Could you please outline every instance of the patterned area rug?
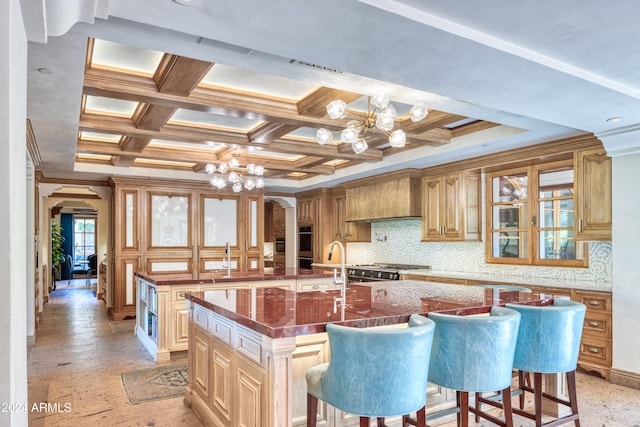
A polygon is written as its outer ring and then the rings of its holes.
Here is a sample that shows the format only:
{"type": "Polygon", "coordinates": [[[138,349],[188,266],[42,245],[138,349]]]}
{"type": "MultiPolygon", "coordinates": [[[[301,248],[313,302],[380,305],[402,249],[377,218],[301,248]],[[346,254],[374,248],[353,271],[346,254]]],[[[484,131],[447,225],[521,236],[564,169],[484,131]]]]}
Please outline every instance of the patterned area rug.
{"type": "Polygon", "coordinates": [[[184,395],[184,388],[188,383],[188,367],[184,364],[172,365],[125,372],[121,373],[122,383],[130,402],[134,404],[150,401],[180,397],[184,395]]]}
{"type": "Polygon", "coordinates": [[[136,319],[127,319],[129,320],[113,321],[108,322],[109,327],[113,333],[133,333],[135,327],[135,323],[136,319]]]}

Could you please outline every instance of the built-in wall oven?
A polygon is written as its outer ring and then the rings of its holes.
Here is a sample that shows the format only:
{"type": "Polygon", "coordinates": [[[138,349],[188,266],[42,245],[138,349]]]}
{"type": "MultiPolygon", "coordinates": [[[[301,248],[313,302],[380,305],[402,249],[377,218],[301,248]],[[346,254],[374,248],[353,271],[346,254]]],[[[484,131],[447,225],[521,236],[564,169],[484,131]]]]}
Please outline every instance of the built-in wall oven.
{"type": "Polygon", "coordinates": [[[300,226],[298,234],[298,268],[310,268],[313,261],[313,226],[300,226]]]}
{"type": "Polygon", "coordinates": [[[285,242],[286,244],[285,238],[281,237],[283,238],[275,238],[275,246],[274,250],[275,254],[281,255],[285,255],[285,242]]]}
{"type": "Polygon", "coordinates": [[[430,266],[420,265],[390,264],[376,263],[378,264],[364,265],[359,265],[351,266],[347,268],[348,281],[351,283],[358,282],[387,281],[400,280],[400,271],[407,270],[423,270],[430,269],[430,266]]]}

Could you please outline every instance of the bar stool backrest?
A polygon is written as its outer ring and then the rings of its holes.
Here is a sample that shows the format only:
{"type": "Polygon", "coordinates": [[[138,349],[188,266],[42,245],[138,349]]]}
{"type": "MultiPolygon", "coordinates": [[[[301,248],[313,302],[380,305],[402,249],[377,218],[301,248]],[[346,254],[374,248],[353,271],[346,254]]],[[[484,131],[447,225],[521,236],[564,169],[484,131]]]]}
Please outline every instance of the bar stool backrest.
{"type": "Polygon", "coordinates": [[[328,324],[326,329],[329,337],[331,356],[329,365],[321,383],[321,399],[333,406],[347,412],[364,416],[386,417],[406,414],[417,410],[425,405],[429,362],[434,331],[434,323],[425,317],[413,315],[410,320],[410,327],[388,329],[354,328],[328,324]]]}
{"type": "Polygon", "coordinates": [[[471,392],[485,392],[501,390],[509,386],[512,380],[512,367],[520,318],[518,311],[494,305],[491,309],[489,316],[462,316],[438,313],[430,313],[428,317],[436,323],[429,373],[429,381],[450,389],[471,392]]]}
{"type": "Polygon", "coordinates": [[[513,367],[522,371],[546,373],[559,373],[572,371],[576,369],[586,308],[584,304],[568,300],[555,298],[552,305],[539,306],[519,304],[506,304],[507,307],[517,311],[521,314],[521,321],[513,367]]]}

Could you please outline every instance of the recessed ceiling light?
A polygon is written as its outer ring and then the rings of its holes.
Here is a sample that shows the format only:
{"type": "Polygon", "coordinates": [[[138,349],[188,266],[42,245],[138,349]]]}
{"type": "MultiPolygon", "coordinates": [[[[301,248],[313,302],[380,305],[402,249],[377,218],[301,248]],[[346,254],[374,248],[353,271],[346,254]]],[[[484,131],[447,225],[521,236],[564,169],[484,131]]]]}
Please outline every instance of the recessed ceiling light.
{"type": "Polygon", "coordinates": [[[53,70],[51,68],[43,67],[41,68],[39,68],[38,71],[43,74],[53,74],[53,70]]]}
{"type": "Polygon", "coordinates": [[[608,122],[618,122],[624,120],[624,117],[618,116],[614,117],[612,117],[605,120],[608,122]]]}

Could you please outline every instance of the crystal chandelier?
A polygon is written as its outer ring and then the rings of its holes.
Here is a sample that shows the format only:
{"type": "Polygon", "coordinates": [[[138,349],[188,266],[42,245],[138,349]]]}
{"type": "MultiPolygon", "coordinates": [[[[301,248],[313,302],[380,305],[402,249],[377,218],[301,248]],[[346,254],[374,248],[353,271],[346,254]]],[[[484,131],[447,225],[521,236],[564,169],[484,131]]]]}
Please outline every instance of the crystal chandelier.
{"type": "Polygon", "coordinates": [[[263,176],[264,174],[264,167],[250,163],[245,166],[240,166],[238,159],[238,155],[236,155],[227,163],[222,163],[217,166],[209,162],[205,168],[208,175],[213,175],[210,180],[211,185],[219,189],[223,189],[230,183],[234,192],[240,192],[244,188],[251,191],[255,188],[263,188],[265,184],[263,176]]]}
{"type": "MultiPolygon", "coordinates": [[[[368,97],[367,111],[363,112],[351,110],[344,101],[340,100],[333,101],[327,105],[327,113],[331,119],[340,119],[350,116],[355,118],[347,123],[347,127],[341,132],[340,139],[342,143],[351,144],[355,153],[359,154],[369,149],[365,137],[368,131],[374,127],[389,137],[389,145],[396,148],[405,147],[406,133],[400,129],[393,130],[397,113],[395,107],[389,103],[389,94],[382,93],[368,97]]],[[[417,122],[427,117],[428,111],[424,105],[419,104],[412,107],[409,114],[411,121],[417,122]]],[[[316,141],[323,146],[333,141],[333,133],[327,129],[319,128],[316,135],[316,141]]]]}

